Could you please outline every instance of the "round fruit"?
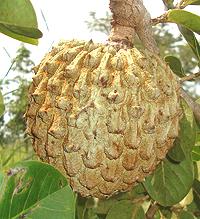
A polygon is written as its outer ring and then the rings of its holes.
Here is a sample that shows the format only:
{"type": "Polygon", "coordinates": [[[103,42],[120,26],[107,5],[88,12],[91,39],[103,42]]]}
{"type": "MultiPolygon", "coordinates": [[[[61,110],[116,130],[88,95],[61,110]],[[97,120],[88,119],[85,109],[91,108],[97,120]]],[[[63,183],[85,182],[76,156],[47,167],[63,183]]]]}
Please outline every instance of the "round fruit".
{"type": "Polygon", "coordinates": [[[154,170],[158,163],[165,157],[168,150],[172,147],[174,140],[178,134],[178,127],[181,111],[179,103],[179,82],[168,66],[156,55],[148,51],[140,52],[135,48],[122,48],[114,46],[74,40],[61,43],[52,49],[45,57],[37,68],[29,93],[29,104],[26,114],[27,130],[32,138],[35,151],[42,160],[53,165],[63,173],[68,179],[72,188],[83,196],[91,196],[101,198],[109,197],[117,192],[130,190],[134,185],[141,181],[154,170]]]}

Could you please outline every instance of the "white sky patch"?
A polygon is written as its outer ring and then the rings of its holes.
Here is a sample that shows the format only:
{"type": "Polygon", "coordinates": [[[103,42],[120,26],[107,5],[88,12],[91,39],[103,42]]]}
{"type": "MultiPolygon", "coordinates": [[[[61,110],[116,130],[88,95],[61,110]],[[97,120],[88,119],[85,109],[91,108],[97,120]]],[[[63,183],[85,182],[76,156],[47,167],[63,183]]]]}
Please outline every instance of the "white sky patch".
{"type": "MultiPolygon", "coordinates": [[[[109,0],[75,0],[71,1],[67,0],[58,0],[54,1],[48,0],[31,0],[36,12],[38,20],[39,29],[43,32],[43,37],[39,41],[39,45],[35,46],[27,44],[25,44],[27,48],[31,51],[31,58],[36,64],[40,62],[45,53],[47,53],[53,44],[55,44],[61,39],[69,40],[74,38],[79,39],[87,40],[92,39],[95,41],[106,41],[107,37],[105,34],[98,32],[90,32],[87,27],[85,21],[90,19],[89,14],[90,11],[95,11],[98,17],[103,17],[109,9],[109,0]],[[41,10],[42,10],[48,25],[49,31],[47,30],[46,25],[42,17],[41,10]]],[[[0,78],[2,78],[6,73],[10,65],[11,61],[3,48],[5,48],[13,59],[14,58],[21,42],[8,37],[0,33],[0,67],[0,78]]],[[[145,5],[149,11],[152,17],[156,17],[164,13],[164,6],[161,0],[144,0],[145,5]]],[[[196,12],[198,13],[199,7],[189,7],[196,12]]],[[[176,26],[172,24],[172,29],[176,26]]]]}

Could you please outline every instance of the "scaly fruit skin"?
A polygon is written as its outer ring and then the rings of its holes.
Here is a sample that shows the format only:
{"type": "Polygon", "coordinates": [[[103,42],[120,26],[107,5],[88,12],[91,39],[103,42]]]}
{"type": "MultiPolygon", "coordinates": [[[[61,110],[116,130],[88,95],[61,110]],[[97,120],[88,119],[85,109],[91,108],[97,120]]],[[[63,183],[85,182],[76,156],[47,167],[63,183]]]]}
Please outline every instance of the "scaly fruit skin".
{"type": "Polygon", "coordinates": [[[33,140],[33,147],[40,158],[44,161],[50,163],[66,175],[73,189],[83,196],[91,196],[101,198],[109,197],[117,192],[130,190],[134,185],[141,181],[154,170],[157,164],[165,157],[167,152],[172,147],[174,139],[178,136],[178,127],[181,111],[179,101],[179,82],[168,66],[157,56],[147,51],[141,53],[136,48],[128,49],[117,49],[111,45],[95,44],[91,42],[77,41],[67,41],[59,44],[45,57],[37,68],[29,93],[29,104],[26,114],[27,130],[33,140]]]}

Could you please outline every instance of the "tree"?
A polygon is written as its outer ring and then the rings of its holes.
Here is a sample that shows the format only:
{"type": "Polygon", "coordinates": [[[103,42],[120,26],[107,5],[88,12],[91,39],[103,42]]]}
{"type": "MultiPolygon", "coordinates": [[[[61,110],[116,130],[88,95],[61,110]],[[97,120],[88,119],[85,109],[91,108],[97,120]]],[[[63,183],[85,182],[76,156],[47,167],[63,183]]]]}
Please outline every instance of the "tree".
{"type": "Polygon", "coordinates": [[[26,108],[28,99],[27,98],[28,89],[30,82],[29,83],[30,78],[29,74],[32,72],[32,68],[34,65],[33,61],[30,58],[30,52],[22,43],[20,47],[17,51],[17,55],[12,61],[10,70],[17,75],[13,78],[9,79],[4,79],[1,84],[2,88],[4,86],[11,87],[15,87],[17,88],[10,92],[6,96],[6,109],[8,113],[9,117],[9,121],[5,123],[5,120],[3,123],[3,116],[2,119],[2,123],[0,135],[2,136],[1,141],[3,143],[9,144],[14,142],[19,139],[23,140],[26,127],[24,118],[24,111],[26,108]]]}
{"type": "MultiPolygon", "coordinates": [[[[0,81],[0,147],[0,164],[1,168],[6,168],[10,165],[20,160],[33,158],[33,152],[30,146],[30,143],[28,139],[24,139],[24,135],[25,125],[23,117],[24,110],[27,102],[27,90],[29,82],[28,82],[27,78],[19,74],[30,72],[30,68],[33,64],[31,60],[29,59],[30,51],[28,50],[22,45],[18,51],[17,57],[13,60],[11,65],[4,79],[0,81]],[[14,84],[14,86],[19,86],[19,88],[14,90],[8,89],[8,91],[3,97],[1,91],[2,87],[6,87],[10,83],[12,88],[14,84]],[[19,75],[9,80],[6,80],[6,76],[11,71],[18,71],[19,75]],[[9,122],[4,114],[5,108],[9,111],[9,122]],[[7,106],[5,107],[4,102],[7,106]]],[[[38,26],[35,12],[30,0],[14,1],[5,0],[0,3],[0,32],[4,34],[20,41],[36,45],[38,44],[38,38],[42,37],[42,32],[37,28],[38,26]]]]}
{"type": "MultiPolygon", "coordinates": [[[[38,44],[38,38],[42,38],[42,32],[38,29],[38,25],[36,15],[33,7],[30,0],[24,0],[19,2],[18,0],[11,1],[5,0],[0,3],[0,32],[4,34],[20,41],[36,45],[38,44]]],[[[9,104],[10,106],[10,113],[14,116],[7,125],[8,130],[5,130],[4,128],[5,123],[3,114],[5,109],[1,92],[0,89],[0,128],[1,144],[7,142],[8,138],[4,138],[7,133],[7,131],[11,134],[15,128],[15,133],[12,133],[12,137],[9,138],[9,142],[14,142],[17,136],[22,134],[25,126],[24,122],[22,119],[22,113],[17,108],[16,102],[12,100],[9,104]]],[[[16,70],[21,72],[26,73],[30,72],[30,69],[24,69],[24,63],[27,67],[33,65],[32,61],[29,58],[30,52],[23,46],[18,50],[18,54],[15,60],[13,60],[12,64],[9,70],[16,70]]],[[[28,84],[26,79],[20,76],[16,76],[15,80],[19,80],[21,84],[17,94],[15,93],[19,98],[16,100],[21,101],[20,106],[25,106],[25,101],[27,100],[23,101],[26,96],[24,92],[27,88],[28,84]],[[23,91],[21,90],[26,89],[23,91]]],[[[6,82],[0,81],[1,86],[11,82],[12,80],[14,83],[14,79],[8,80],[6,82]]],[[[10,93],[11,91],[7,92],[10,93]]]]}

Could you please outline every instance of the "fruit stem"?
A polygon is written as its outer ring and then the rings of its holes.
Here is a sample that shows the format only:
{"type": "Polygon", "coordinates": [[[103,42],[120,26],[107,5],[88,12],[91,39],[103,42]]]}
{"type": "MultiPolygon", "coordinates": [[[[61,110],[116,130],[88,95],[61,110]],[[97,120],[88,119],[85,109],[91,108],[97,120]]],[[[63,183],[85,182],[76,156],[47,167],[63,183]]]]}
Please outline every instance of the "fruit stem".
{"type": "Polygon", "coordinates": [[[113,15],[113,19],[111,23],[112,27],[111,32],[109,37],[109,41],[113,42],[120,43],[129,47],[132,47],[135,36],[137,34],[145,47],[145,48],[154,53],[159,53],[159,51],[154,38],[153,33],[150,14],[148,12],[143,4],[143,0],[110,0],[110,9],[113,15]]]}

